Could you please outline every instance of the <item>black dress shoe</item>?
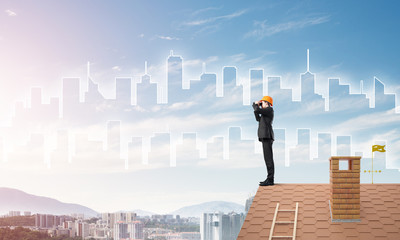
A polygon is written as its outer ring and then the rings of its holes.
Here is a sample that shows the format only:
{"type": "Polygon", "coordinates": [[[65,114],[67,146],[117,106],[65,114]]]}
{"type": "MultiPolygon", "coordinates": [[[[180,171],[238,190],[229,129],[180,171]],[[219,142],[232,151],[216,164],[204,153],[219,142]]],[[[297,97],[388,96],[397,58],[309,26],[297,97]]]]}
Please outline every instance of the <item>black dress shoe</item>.
{"type": "Polygon", "coordinates": [[[261,183],[259,184],[267,182],[269,180],[267,179],[263,181],[258,182],[261,183]]]}
{"type": "Polygon", "coordinates": [[[274,185],[274,181],[272,180],[267,179],[266,181],[260,183],[259,186],[270,186],[274,185]]]}

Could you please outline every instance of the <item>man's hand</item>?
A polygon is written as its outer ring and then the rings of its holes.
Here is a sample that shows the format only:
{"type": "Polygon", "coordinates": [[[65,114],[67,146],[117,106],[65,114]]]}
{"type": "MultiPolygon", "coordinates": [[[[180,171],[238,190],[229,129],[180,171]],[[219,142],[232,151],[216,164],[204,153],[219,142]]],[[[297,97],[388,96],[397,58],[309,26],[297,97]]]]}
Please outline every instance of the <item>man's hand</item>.
{"type": "Polygon", "coordinates": [[[257,105],[259,105],[259,101],[257,101],[253,102],[257,105]]]}

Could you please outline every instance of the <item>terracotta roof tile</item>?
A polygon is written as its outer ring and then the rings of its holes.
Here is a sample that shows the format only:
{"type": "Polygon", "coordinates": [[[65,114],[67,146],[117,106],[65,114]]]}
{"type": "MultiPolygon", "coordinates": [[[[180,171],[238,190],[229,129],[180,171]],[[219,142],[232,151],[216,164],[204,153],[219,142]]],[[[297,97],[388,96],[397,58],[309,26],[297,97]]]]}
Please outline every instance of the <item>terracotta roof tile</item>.
{"type": "Polygon", "coordinates": [[[319,239],[322,237],[328,237],[330,236],[330,232],[328,231],[326,230],[328,229],[316,229],[315,231],[316,237],[317,235],[319,239]]]}
{"type": "MultiPolygon", "coordinates": [[[[259,233],[247,233],[245,237],[245,239],[252,240],[258,240],[259,238],[259,233]]],[[[239,240],[240,236],[239,234],[238,238],[239,240]]]]}
{"type": "Polygon", "coordinates": [[[328,240],[331,238],[328,236],[318,236],[318,238],[316,239],[321,240],[328,240]]]}
{"type": "MultiPolygon", "coordinates": [[[[365,215],[369,215],[371,220],[372,220],[372,218],[378,219],[378,216],[376,214],[377,210],[372,207],[370,208],[363,208],[363,213],[364,211],[365,215]]],[[[361,209],[362,205],[362,203],[360,207],[361,209]]],[[[365,217],[364,214],[363,216],[365,217]]]]}
{"type": "Polygon", "coordinates": [[[268,237],[269,233],[269,229],[264,229],[261,231],[260,232],[259,236],[264,238],[268,237]]]}
{"type": "MultiPolygon", "coordinates": [[[[367,239],[387,239],[400,240],[400,184],[360,184],[360,212],[361,222],[331,222],[328,199],[330,199],[330,184],[277,184],[277,185],[268,187],[260,187],[258,190],[248,214],[237,239],[249,240],[256,239],[265,239],[269,236],[276,205],[279,201],[280,205],[280,209],[295,209],[295,203],[298,202],[299,206],[296,239],[367,239]]],[[[275,226],[274,235],[291,235],[294,226],[290,224],[280,224],[275,226]]],[[[290,215],[291,212],[278,212],[277,221],[283,221],[294,220],[294,215],[290,215]]]]}
{"type": "Polygon", "coordinates": [[[330,218],[329,213],[327,210],[326,214],[315,214],[315,219],[318,221],[328,221],[330,218]]]}
{"type": "Polygon", "coordinates": [[[310,211],[314,212],[316,208],[314,204],[305,204],[304,208],[303,206],[304,211],[310,211]]]}
{"type": "Polygon", "coordinates": [[[362,200],[361,198],[362,206],[365,208],[373,208],[374,206],[370,201],[366,201],[364,197],[362,200]]]}
{"type": "Polygon", "coordinates": [[[384,229],[376,229],[370,233],[376,237],[384,237],[386,236],[386,232],[384,231],[382,230],[384,229]]]}
{"type": "Polygon", "coordinates": [[[259,217],[264,217],[266,213],[266,211],[260,211],[253,213],[253,216],[254,218],[259,217]]]}
{"type": "Polygon", "coordinates": [[[275,196],[273,196],[268,199],[271,201],[279,202],[281,199],[281,197],[277,196],[273,197],[275,196]]]}
{"type": "Polygon", "coordinates": [[[330,236],[331,239],[345,239],[345,235],[341,232],[337,233],[331,233],[330,236]]]}
{"type": "MultiPolygon", "coordinates": [[[[316,221],[314,215],[315,217],[315,213],[314,213],[310,211],[306,211],[308,212],[303,212],[302,215],[304,219],[309,218],[310,218],[316,221]]],[[[300,221],[300,218],[299,219],[300,221]]]]}
{"type": "Polygon", "coordinates": [[[320,239],[313,233],[303,233],[302,235],[304,239],[315,240],[320,239]]]}
{"type": "Polygon", "coordinates": [[[329,231],[332,233],[343,233],[343,229],[341,225],[336,223],[332,224],[331,224],[329,228],[329,231]]]}
{"type": "Polygon", "coordinates": [[[297,224],[297,230],[295,231],[298,231],[302,229],[302,227],[306,224],[301,223],[303,222],[298,221],[297,224]]]}
{"type": "Polygon", "coordinates": [[[327,203],[325,207],[316,207],[315,213],[318,214],[324,214],[328,211],[325,210],[330,207],[328,205],[327,203]]]}
{"type": "Polygon", "coordinates": [[[383,228],[384,231],[388,233],[398,233],[399,231],[399,227],[398,227],[394,225],[384,225],[383,228]]]}
{"type": "Polygon", "coordinates": [[[359,233],[357,237],[359,238],[357,239],[368,240],[375,240],[375,237],[369,233],[359,233]]]}
{"type": "Polygon", "coordinates": [[[391,218],[397,221],[400,221],[400,213],[393,213],[392,211],[391,218]]]}
{"type": "Polygon", "coordinates": [[[364,225],[362,226],[358,226],[357,228],[360,233],[370,233],[371,231],[370,227],[368,225],[364,225]]]}
{"type": "Polygon", "coordinates": [[[315,232],[315,227],[312,225],[304,225],[302,229],[303,232],[306,233],[308,232],[313,233],[315,232]]]}
{"type": "Polygon", "coordinates": [[[399,205],[394,202],[388,202],[386,203],[385,201],[385,205],[389,208],[397,208],[398,206],[399,205]]]}
{"type": "Polygon", "coordinates": [[[346,240],[359,240],[361,239],[357,236],[346,236],[346,240]]]}
{"type": "Polygon", "coordinates": [[[388,208],[383,209],[382,211],[378,211],[377,213],[380,218],[381,219],[390,218],[391,215],[389,211],[388,212],[388,208]]]}
{"type": "Polygon", "coordinates": [[[381,220],[372,220],[374,221],[369,221],[369,222],[368,226],[373,229],[380,229],[384,226],[383,225],[380,221],[381,220]]]}
{"type": "Polygon", "coordinates": [[[346,229],[345,232],[346,237],[354,236],[358,236],[359,235],[359,231],[357,229],[351,228],[353,229],[346,229]]]}
{"type": "Polygon", "coordinates": [[[262,230],[262,226],[258,224],[256,225],[254,224],[252,225],[247,228],[247,232],[250,233],[257,233],[261,231],[262,230]]]}
{"type": "Polygon", "coordinates": [[[387,233],[387,239],[391,239],[394,240],[399,238],[398,233],[399,232],[395,233],[387,233]]]}
{"type": "Polygon", "coordinates": [[[321,229],[328,229],[330,225],[327,221],[318,221],[315,226],[316,228],[321,229]]]}
{"type": "Polygon", "coordinates": [[[301,222],[305,225],[315,225],[317,221],[316,220],[314,217],[305,217],[301,219],[298,220],[303,221],[301,222]]]}
{"type": "Polygon", "coordinates": [[[252,220],[252,224],[255,225],[260,225],[264,223],[265,221],[263,217],[256,217],[258,218],[254,217],[252,220]]]}
{"type": "Polygon", "coordinates": [[[314,205],[318,208],[325,208],[329,205],[328,202],[328,200],[327,202],[325,198],[323,201],[316,201],[314,205]]]}

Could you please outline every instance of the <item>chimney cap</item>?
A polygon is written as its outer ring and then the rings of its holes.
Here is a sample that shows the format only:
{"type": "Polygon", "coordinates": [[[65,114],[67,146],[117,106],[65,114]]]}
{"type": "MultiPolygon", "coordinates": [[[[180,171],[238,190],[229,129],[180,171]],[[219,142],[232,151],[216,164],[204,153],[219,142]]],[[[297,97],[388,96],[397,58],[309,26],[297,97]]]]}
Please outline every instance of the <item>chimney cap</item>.
{"type": "Polygon", "coordinates": [[[362,158],[361,156],[331,156],[329,160],[358,160],[362,158]]]}

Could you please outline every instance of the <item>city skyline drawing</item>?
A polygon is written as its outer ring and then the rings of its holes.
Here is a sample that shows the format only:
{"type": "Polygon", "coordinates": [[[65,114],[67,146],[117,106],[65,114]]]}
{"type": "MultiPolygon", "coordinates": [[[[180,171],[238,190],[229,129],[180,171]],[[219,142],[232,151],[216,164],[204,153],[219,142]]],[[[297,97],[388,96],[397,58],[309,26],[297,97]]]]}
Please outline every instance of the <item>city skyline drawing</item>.
{"type": "MultiPolygon", "coordinates": [[[[53,139],[53,146],[45,147],[44,162],[51,166],[51,156],[56,152],[68,150],[60,155],[66,155],[69,163],[80,152],[79,145],[91,145],[88,149],[105,153],[114,151],[109,157],[125,161],[123,166],[128,170],[130,161],[134,167],[140,164],[162,166],[177,166],[177,154],[182,160],[182,164],[187,165],[181,153],[177,153],[177,148],[186,145],[186,161],[195,165],[201,160],[206,160],[208,155],[207,146],[217,137],[222,137],[222,145],[215,151],[221,151],[222,160],[230,159],[230,145],[235,145],[235,141],[247,142],[248,149],[252,150],[251,141],[258,141],[253,135],[253,139],[242,139],[242,126],[228,126],[223,135],[209,135],[201,147],[197,140],[199,133],[189,128],[188,132],[172,133],[168,131],[168,125],[163,133],[147,131],[145,136],[129,135],[121,136],[121,122],[139,112],[152,119],[152,113],[164,110],[156,107],[183,108],[186,103],[193,108],[190,96],[199,95],[206,91],[211,92],[215,100],[224,100],[233,88],[236,95],[242,91],[243,101],[242,106],[249,106],[250,102],[256,101],[257,97],[270,94],[279,105],[276,111],[285,113],[282,108],[288,112],[299,107],[302,102],[307,107],[313,104],[313,114],[341,111],[330,104],[336,96],[341,96],[343,105],[356,102],[362,104],[362,110],[378,111],[396,109],[396,94],[385,92],[384,83],[374,77],[374,99],[368,99],[361,89],[360,94],[349,94],[349,85],[340,84],[339,79],[329,79],[329,95],[328,100],[315,92],[315,75],[309,71],[309,52],[307,48],[307,71],[301,75],[301,101],[293,101],[292,89],[282,89],[280,77],[264,76],[263,69],[249,69],[249,78],[240,83],[236,80],[236,66],[224,67],[222,81],[218,79],[215,73],[206,73],[204,64],[200,80],[187,81],[183,80],[183,60],[181,56],[173,55],[172,49],[167,61],[167,85],[159,88],[158,83],[152,82],[147,70],[147,62],[145,62],[145,74],[141,76],[141,81],[132,84],[132,78],[115,78],[116,93],[114,99],[106,99],[98,90],[98,85],[90,76],[90,62],[87,67],[87,76],[88,90],[82,93],[82,81],[78,78],[63,78],[63,97],[52,97],[49,104],[43,104],[41,87],[32,87],[30,99],[26,102],[15,103],[14,127],[23,128],[19,124],[31,116],[36,117],[30,121],[40,126],[53,121],[60,122],[61,128],[57,129],[56,140],[53,139]],[[93,141],[88,140],[88,133],[72,133],[68,131],[69,127],[74,127],[74,121],[83,123],[85,113],[88,119],[94,116],[93,122],[105,124],[103,138],[93,141]],[[169,94],[157,89],[171,89],[174,87],[183,92],[171,96],[168,103],[169,94]],[[187,151],[191,141],[192,152],[198,152],[195,156],[187,151]],[[192,134],[191,140],[183,138],[184,134],[192,134]],[[106,110],[98,110],[104,106],[109,106],[106,110]],[[113,115],[115,120],[107,119],[113,115]],[[162,145],[164,149],[156,150],[162,145]],[[344,102],[348,96],[348,103],[344,102]],[[81,95],[85,96],[82,102],[81,95]],[[128,140],[123,143],[121,139],[128,140]]],[[[342,136],[333,132],[323,132],[331,144],[311,147],[310,140],[311,127],[304,129],[281,124],[282,128],[274,129],[278,132],[276,142],[282,144],[275,148],[276,159],[283,159],[286,167],[290,166],[290,156],[295,156],[297,151],[306,150],[303,160],[326,159],[333,153],[340,155],[353,155],[355,151],[351,149],[351,135],[342,136]],[[295,130],[297,145],[286,146],[286,129],[295,130]],[[338,139],[345,139],[345,144],[341,144],[338,139]],[[336,141],[332,141],[332,135],[336,135],[336,141]]],[[[26,131],[24,139],[29,139],[32,144],[44,144],[44,138],[49,139],[55,136],[45,135],[41,132],[26,131]]],[[[245,153],[261,156],[260,148],[245,153]]],[[[3,162],[8,162],[8,152],[3,150],[3,162]]],[[[317,143],[321,133],[314,130],[318,136],[317,143]]],[[[204,102],[193,103],[201,106],[204,102]]],[[[355,110],[351,114],[358,114],[355,110]]],[[[217,154],[210,152],[210,156],[217,154]]],[[[362,153],[361,149],[355,152],[362,153]]]]}

